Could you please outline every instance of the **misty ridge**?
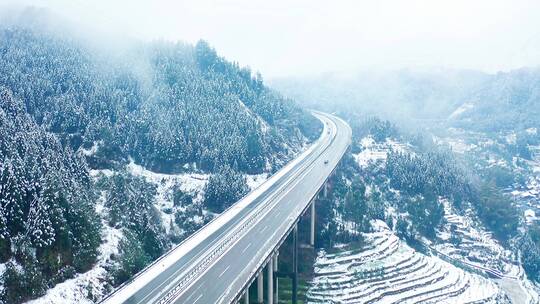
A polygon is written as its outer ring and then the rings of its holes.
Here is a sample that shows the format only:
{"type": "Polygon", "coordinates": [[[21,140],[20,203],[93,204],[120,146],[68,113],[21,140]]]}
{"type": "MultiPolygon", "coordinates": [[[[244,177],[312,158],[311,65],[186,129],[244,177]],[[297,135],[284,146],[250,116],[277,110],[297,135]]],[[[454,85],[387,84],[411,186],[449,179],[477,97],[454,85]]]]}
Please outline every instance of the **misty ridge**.
{"type": "Polygon", "coordinates": [[[309,106],[323,108],[329,111],[343,111],[362,112],[367,115],[377,115],[402,122],[408,125],[422,124],[422,120],[446,120],[450,126],[471,128],[481,130],[497,131],[538,127],[539,122],[536,118],[540,109],[539,99],[540,93],[540,68],[524,68],[507,72],[500,72],[493,74],[471,70],[461,70],[441,68],[412,68],[399,70],[370,70],[355,72],[331,72],[318,76],[299,78],[276,78],[270,80],[271,85],[286,95],[309,106]]]}
{"type": "MultiPolygon", "coordinates": [[[[206,150],[222,155],[206,156],[195,143],[173,153],[174,147],[170,145],[168,155],[155,155],[161,159],[147,160],[147,165],[159,171],[159,162],[175,162],[182,158],[184,165],[200,157],[226,159],[249,153],[244,161],[257,163],[248,164],[236,159],[237,167],[250,166],[249,172],[260,172],[266,168],[266,160],[259,158],[259,149],[283,149],[283,153],[287,154],[286,146],[280,146],[279,141],[285,141],[283,132],[292,132],[292,128],[278,121],[290,115],[306,115],[301,109],[264,85],[261,76],[254,73],[247,67],[241,67],[236,63],[230,63],[218,55],[209,44],[202,40],[194,46],[180,42],[176,43],[158,41],[147,43],[118,39],[115,45],[107,45],[108,40],[95,40],[81,34],[77,29],[58,28],[58,19],[49,26],[49,15],[34,9],[28,9],[2,33],[5,44],[4,85],[14,91],[14,95],[24,98],[28,110],[40,124],[57,133],[67,132],[75,150],[80,146],[103,140],[86,138],[98,135],[92,129],[95,123],[109,124],[115,141],[121,136],[127,140],[133,136],[125,134],[116,136],[115,132],[137,132],[134,127],[126,127],[130,121],[160,136],[161,144],[170,140],[177,145],[185,145],[189,141],[207,140],[213,142],[220,139],[228,143],[228,149],[242,149],[237,151],[225,152],[225,146],[216,149],[205,145],[206,150]],[[199,127],[186,129],[178,133],[165,127],[180,128],[185,125],[182,121],[205,120],[204,115],[214,118],[221,113],[229,118],[221,120],[223,124],[229,119],[235,120],[233,134],[220,135],[226,128],[213,127],[209,121],[199,127]],[[251,136],[250,131],[256,132],[261,126],[256,117],[239,111],[244,105],[281,131],[263,138],[258,134],[251,136]],[[250,149],[236,145],[231,137],[250,139],[250,149]],[[12,67],[33,56],[32,65],[22,66],[16,71],[12,67]],[[104,112],[108,116],[106,121],[95,122],[93,116],[99,118],[104,112]],[[62,65],[51,66],[49,60],[66,60],[62,65]],[[46,81],[52,91],[43,90],[40,81],[46,81]],[[114,109],[108,108],[111,104],[98,99],[104,97],[112,101],[114,109]],[[209,134],[193,136],[187,133],[199,131],[209,134]],[[55,114],[67,111],[66,117],[60,118],[55,114]],[[34,85],[34,91],[18,84],[34,85]],[[234,114],[220,105],[229,104],[234,114]],[[236,80],[226,80],[230,73],[236,80]],[[57,98],[57,93],[67,98],[57,98]],[[67,104],[59,105],[59,99],[67,104]],[[217,111],[211,115],[212,107],[217,111]],[[27,19],[33,20],[27,26],[27,19]],[[241,135],[234,132],[248,132],[241,135]],[[92,82],[93,77],[100,81],[92,82]]],[[[112,144],[105,141],[104,145],[113,151],[121,151],[127,145],[135,145],[128,149],[153,149],[125,142],[112,144]]],[[[299,120],[299,127],[306,132],[309,126],[303,125],[306,120],[299,120]]],[[[296,146],[301,143],[302,138],[297,138],[296,146]]],[[[138,161],[140,156],[130,155],[138,161]]],[[[125,154],[119,158],[126,160],[125,154]]],[[[229,165],[236,161],[231,159],[229,165]]],[[[180,168],[169,168],[174,171],[180,168]]]]}

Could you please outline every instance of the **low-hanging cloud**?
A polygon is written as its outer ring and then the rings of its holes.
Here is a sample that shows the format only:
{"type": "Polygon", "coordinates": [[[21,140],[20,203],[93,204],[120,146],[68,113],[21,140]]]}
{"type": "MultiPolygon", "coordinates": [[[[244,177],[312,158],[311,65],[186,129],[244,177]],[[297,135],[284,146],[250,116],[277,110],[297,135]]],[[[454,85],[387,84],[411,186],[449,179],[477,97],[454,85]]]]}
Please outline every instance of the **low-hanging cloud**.
{"type": "Polygon", "coordinates": [[[22,0],[16,4],[48,8],[55,13],[79,23],[96,32],[112,32],[128,37],[147,40],[160,39],[194,42],[205,38],[223,55],[262,72],[266,77],[303,75],[332,70],[348,70],[367,67],[382,68],[396,68],[426,66],[436,66],[477,69],[490,72],[540,64],[540,2],[535,0],[500,1],[494,0],[464,1],[433,1],[423,0],[401,1],[322,1],[254,1],[250,0],[216,1],[205,0],[199,1],[118,1],[22,0]]]}

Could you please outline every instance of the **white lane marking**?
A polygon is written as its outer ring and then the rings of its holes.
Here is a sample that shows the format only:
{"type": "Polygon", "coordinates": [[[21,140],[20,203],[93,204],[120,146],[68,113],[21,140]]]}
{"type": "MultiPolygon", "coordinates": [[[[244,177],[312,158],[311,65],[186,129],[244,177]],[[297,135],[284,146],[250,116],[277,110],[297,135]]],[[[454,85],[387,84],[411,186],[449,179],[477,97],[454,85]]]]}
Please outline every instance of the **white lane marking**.
{"type": "Polygon", "coordinates": [[[193,292],[186,300],[187,303],[189,300],[190,298],[191,300],[191,298],[194,294],[193,292]]]}
{"type": "Polygon", "coordinates": [[[226,267],[224,271],[223,269],[223,273],[222,271],[221,274],[217,277],[221,277],[230,267],[230,265],[226,267]]]}
{"type": "Polygon", "coordinates": [[[261,228],[260,233],[263,233],[268,227],[268,225],[266,225],[262,230],[261,228]]]}
{"type": "Polygon", "coordinates": [[[193,302],[193,304],[195,304],[202,296],[202,294],[200,294],[193,302]]]}
{"type": "Polygon", "coordinates": [[[196,292],[200,289],[202,285],[199,285],[186,300],[187,303],[191,297],[195,295],[196,292]]]}
{"type": "Polygon", "coordinates": [[[251,242],[242,250],[242,254],[246,252],[245,251],[253,244],[251,242]]]}

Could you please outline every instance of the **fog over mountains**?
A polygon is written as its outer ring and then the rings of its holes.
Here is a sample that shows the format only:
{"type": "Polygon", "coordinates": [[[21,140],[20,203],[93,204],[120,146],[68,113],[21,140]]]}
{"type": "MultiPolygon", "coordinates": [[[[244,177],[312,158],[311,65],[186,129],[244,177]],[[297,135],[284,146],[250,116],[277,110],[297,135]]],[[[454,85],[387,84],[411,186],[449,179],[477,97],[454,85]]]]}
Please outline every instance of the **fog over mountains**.
{"type": "MultiPolygon", "coordinates": [[[[327,181],[327,195],[317,195],[315,246],[301,245],[299,299],[311,303],[540,303],[540,68],[534,67],[537,57],[525,62],[532,66],[496,72],[459,68],[466,65],[515,68],[516,63],[501,61],[502,48],[480,60],[484,45],[469,49],[462,46],[477,36],[486,42],[494,29],[508,24],[509,17],[534,15],[515,11],[527,3],[521,0],[506,12],[502,3],[444,5],[449,12],[470,13],[457,22],[438,7],[408,4],[326,4],[303,11],[303,4],[269,3],[257,8],[254,3],[187,3],[163,5],[133,4],[138,33],[128,34],[106,22],[92,27],[90,14],[80,12],[84,5],[60,9],[62,0],[40,7],[5,6],[0,12],[0,303],[96,303],[204,226],[310,147],[323,134],[323,125],[310,110],[333,113],[346,121],[352,129],[352,143],[327,181]],[[432,62],[450,50],[441,47],[456,42],[451,48],[469,52],[430,69],[414,62],[432,62]],[[273,79],[228,57],[233,50],[272,72],[273,79]],[[476,11],[486,6],[494,10],[480,27],[465,31],[466,25],[479,23],[476,11]],[[207,32],[217,41],[200,39],[185,43],[176,36],[198,37],[207,32]],[[187,25],[210,21],[199,29],[172,26],[181,17],[187,25]],[[366,15],[362,22],[379,26],[361,30],[358,14],[366,15]],[[292,21],[302,24],[286,33],[279,31],[292,21]],[[420,20],[402,13],[413,8],[426,7],[414,12],[420,20]],[[471,36],[453,37],[456,27],[471,36]],[[393,56],[387,66],[384,50],[393,56]],[[142,33],[145,22],[152,24],[142,33]],[[162,35],[146,36],[161,30],[162,35]]],[[[288,299],[292,290],[289,278],[279,277],[279,300],[288,299]]],[[[293,264],[285,241],[279,259],[280,271],[293,264]]],[[[522,41],[529,27],[511,37],[506,32],[492,41],[522,41]]],[[[298,229],[301,243],[310,225],[300,218],[298,229]]],[[[537,23],[537,19],[522,19],[509,28],[537,23]]],[[[102,14],[126,13],[116,4],[102,14]]]]}
{"type": "Polygon", "coordinates": [[[395,119],[426,119],[453,120],[452,124],[485,129],[496,128],[537,127],[539,122],[535,118],[539,109],[538,103],[540,68],[525,68],[508,72],[492,74],[469,70],[454,70],[438,68],[412,69],[398,70],[368,70],[357,72],[337,72],[302,78],[277,78],[271,80],[271,84],[286,95],[313,107],[323,107],[330,110],[346,108],[381,115],[395,119]],[[460,108],[459,115],[451,115],[460,108]]]}

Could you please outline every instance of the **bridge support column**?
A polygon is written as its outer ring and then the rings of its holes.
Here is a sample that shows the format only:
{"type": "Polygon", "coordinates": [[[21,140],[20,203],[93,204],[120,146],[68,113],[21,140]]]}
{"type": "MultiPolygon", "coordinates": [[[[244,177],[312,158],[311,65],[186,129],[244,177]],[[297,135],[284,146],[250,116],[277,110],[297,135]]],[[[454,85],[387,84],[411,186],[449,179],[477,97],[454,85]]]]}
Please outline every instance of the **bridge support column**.
{"type": "Polygon", "coordinates": [[[248,287],[245,292],[244,297],[244,304],[249,304],[249,287],[248,287]]]}
{"type": "Polygon", "coordinates": [[[262,271],[260,272],[259,272],[257,280],[257,302],[258,304],[262,304],[264,303],[263,292],[263,275],[262,271]]]}
{"type": "Polygon", "coordinates": [[[297,290],[298,288],[298,224],[295,224],[295,226],[293,229],[293,255],[292,260],[293,258],[292,273],[293,271],[292,278],[292,304],[297,304],[298,300],[297,290]]]}
{"type": "Polygon", "coordinates": [[[267,264],[267,302],[268,304],[272,304],[273,302],[273,297],[274,293],[273,289],[273,262],[273,258],[271,258],[269,262],[267,264]]]}
{"type": "MultiPolygon", "coordinates": [[[[278,302],[278,277],[279,276],[275,275],[275,279],[274,298],[274,303],[277,304],[278,302]]],[[[279,252],[276,252],[273,258],[273,271],[276,272],[278,271],[278,262],[279,252]]]]}
{"type": "Polygon", "coordinates": [[[311,206],[311,221],[310,240],[310,245],[313,246],[314,246],[315,240],[315,201],[312,201],[311,206]]]}
{"type": "MultiPolygon", "coordinates": [[[[274,289],[274,303],[277,304],[278,302],[278,280],[279,280],[277,275],[274,275],[275,280],[274,283],[275,288],[274,289]]],[[[279,252],[280,251],[276,252],[273,259],[274,261],[274,272],[277,272],[278,270],[278,262],[279,252]]]]}

